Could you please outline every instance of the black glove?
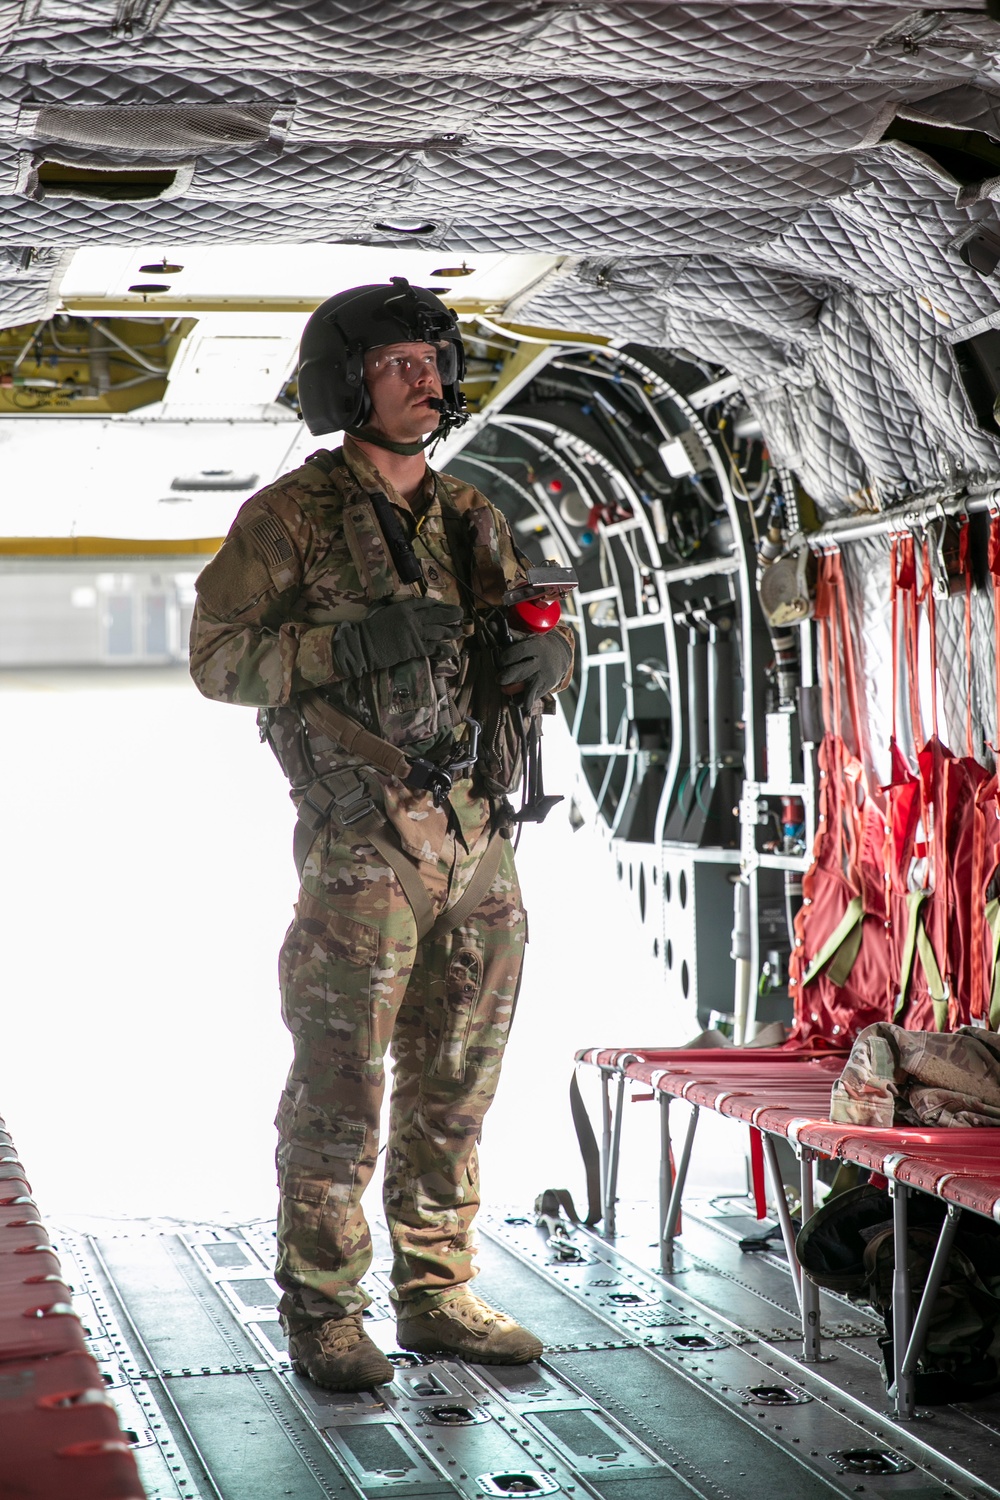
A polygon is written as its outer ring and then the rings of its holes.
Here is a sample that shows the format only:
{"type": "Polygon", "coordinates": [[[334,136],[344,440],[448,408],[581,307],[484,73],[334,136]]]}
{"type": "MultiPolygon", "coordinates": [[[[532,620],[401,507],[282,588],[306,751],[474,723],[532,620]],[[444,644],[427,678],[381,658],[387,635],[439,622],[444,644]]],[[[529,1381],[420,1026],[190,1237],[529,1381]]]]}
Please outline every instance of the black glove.
{"type": "Polygon", "coordinates": [[[462,633],[463,612],[460,606],[426,598],[416,597],[384,606],[376,606],[362,621],[341,623],[335,629],[332,639],[333,664],[339,678],[357,677],[410,660],[425,657],[435,658],[451,654],[462,633]]]}
{"type": "Polygon", "coordinates": [[[572,660],[572,647],[561,633],[553,629],[546,633],[529,635],[503,648],[500,655],[499,683],[501,687],[524,683],[523,707],[529,711],[538,699],[558,685],[564,678],[572,660]]]}

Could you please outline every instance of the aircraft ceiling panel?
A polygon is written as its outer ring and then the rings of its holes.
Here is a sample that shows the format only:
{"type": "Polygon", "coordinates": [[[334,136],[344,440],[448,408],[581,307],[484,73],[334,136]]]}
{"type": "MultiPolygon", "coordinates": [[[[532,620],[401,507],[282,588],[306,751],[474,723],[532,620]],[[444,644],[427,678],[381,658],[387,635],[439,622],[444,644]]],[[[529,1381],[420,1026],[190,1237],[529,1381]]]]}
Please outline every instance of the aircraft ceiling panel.
{"type": "Polygon", "coordinates": [[[4,479],[0,505],[0,535],[7,538],[90,537],[173,540],[223,537],[244,499],[287,467],[290,450],[299,451],[303,427],[293,420],[253,422],[70,418],[60,420],[56,461],[52,461],[52,431],[49,418],[29,415],[0,418],[0,446],[4,479]]]}
{"type": "MultiPolygon", "coordinates": [[[[205,26],[205,7],[192,0],[156,5],[150,0],[134,10],[155,16],[155,30],[143,38],[147,55],[172,67],[194,64],[274,67],[276,54],[286,68],[314,65],[318,54],[331,69],[362,63],[386,73],[418,57],[424,68],[428,35],[435,37],[430,69],[445,75],[457,66],[551,74],[554,60],[572,72],[594,71],[626,78],[672,78],[680,72],[712,75],[722,61],[739,61],[752,69],[768,65],[780,73],[834,68],[867,76],[893,75],[915,30],[922,41],[918,72],[934,77],[974,72],[992,54],[990,28],[978,17],[955,17],[945,27],[893,5],[799,6],[748,3],[741,6],[622,4],[585,6],[530,3],[513,6],[498,0],[465,0],[460,8],[445,0],[383,0],[360,8],[350,0],[324,4],[277,0],[250,5],[231,0],[213,6],[221,24],[205,26]]],[[[60,39],[60,55],[96,61],[121,48],[121,35],[108,35],[117,10],[113,0],[70,5],[66,0],[40,0],[8,44],[14,56],[31,56],[50,39],[54,22],[75,22],[60,39]]]]}
{"type": "MultiPolygon", "coordinates": [[[[1000,448],[972,413],[952,346],[969,326],[1000,321],[996,282],[960,258],[969,235],[1000,233],[994,199],[1000,164],[1000,25],[965,4],[918,11],[907,5],[585,3],[413,0],[298,4],[298,0],[36,1],[0,32],[0,181],[4,244],[56,252],[90,244],[350,244],[462,254],[568,255],[562,276],[516,307],[522,319],[673,346],[738,375],[776,450],[791,461],[825,513],[882,505],[951,477],[996,471],[1000,448]],[[176,171],[174,183],[150,201],[98,201],[37,180],[44,159],[121,167],[159,163],[176,171]],[[257,121],[256,134],[233,121],[230,145],[220,146],[224,115],[212,115],[199,145],[197,109],[230,105],[257,121]],[[107,149],[132,105],[135,152],[107,149]]],[[[55,269],[38,260],[0,269],[0,322],[10,327],[51,310],[55,269]]]]}

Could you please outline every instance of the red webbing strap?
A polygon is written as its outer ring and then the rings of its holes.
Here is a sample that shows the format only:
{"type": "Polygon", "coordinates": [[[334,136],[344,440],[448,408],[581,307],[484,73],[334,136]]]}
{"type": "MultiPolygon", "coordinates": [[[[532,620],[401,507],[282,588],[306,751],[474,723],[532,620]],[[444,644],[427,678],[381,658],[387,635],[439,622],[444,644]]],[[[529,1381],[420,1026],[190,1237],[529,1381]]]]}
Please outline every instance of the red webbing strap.
{"type": "Polygon", "coordinates": [[[995,515],[991,518],[988,554],[988,565],[992,577],[994,594],[994,642],[995,664],[995,698],[992,748],[997,759],[997,767],[1000,772],[1000,515],[995,515]]]}
{"type": "Polygon", "coordinates": [[[763,1220],[766,1216],[766,1193],[762,1136],[758,1128],[751,1126],[749,1130],[750,1136],[750,1154],[752,1186],[757,1220],[763,1220]]]}
{"type": "Polygon", "coordinates": [[[925,539],[922,551],[922,588],[916,602],[923,604],[928,626],[931,695],[932,729],[934,736],[938,736],[939,728],[937,682],[937,662],[936,609],[930,560],[929,544],[925,539]]]}
{"type": "Polygon", "coordinates": [[[819,627],[820,675],[824,720],[827,732],[839,736],[841,732],[839,666],[836,675],[833,669],[835,654],[835,643],[833,637],[833,593],[831,567],[833,556],[829,553],[825,553],[820,557],[814,615],[819,627]]]}
{"type": "Polygon", "coordinates": [[[988,804],[984,807],[981,795],[984,786],[989,786],[989,780],[985,780],[975,793],[975,812],[973,823],[972,889],[970,935],[970,1019],[981,1020],[989,1013],[984,949],[986,938],[985,890],[986,878],[986,816],[993,816],[992,793],[988,804]]]}
{"type": "Polygon", "coordinates": [[[898,739],[899,649],[899,599],[898,576],[898,539],[894,534],[891,539],[890,552],[890,590],[891,612],[891,669],[892,673],[891,732],[891,742],[894,746],[898,739]]]}
{"type": "Polygon", "coordinates": [[[975,758],[972,713],[972,591],[973,583],[969,542],[969,526],[967,518],[963,518],[959,539],[958,561],[963,574],[965,599],[964,622],[966,676],[966,754],[971,758],[975,758]]]}
{"type": "Polygon", "coordinates": [[[841,644],[851,720],[855,741],[854,750],[859,760],[863,761],[864,753],[861,708],[850,616],[840,554],[836,553],[834,561],[841,631],[841,644]]]}
{"type": "Polygon", "coordinates": [[[899,537],[892,575],[891,586],[897,595],[902,594],[902,626],[907,678],[907,698],[914,749],[919,748],[924,741],[919,702],[919,614],[917,608],[917,580],[914,544],[912,536],[899,537]]]}

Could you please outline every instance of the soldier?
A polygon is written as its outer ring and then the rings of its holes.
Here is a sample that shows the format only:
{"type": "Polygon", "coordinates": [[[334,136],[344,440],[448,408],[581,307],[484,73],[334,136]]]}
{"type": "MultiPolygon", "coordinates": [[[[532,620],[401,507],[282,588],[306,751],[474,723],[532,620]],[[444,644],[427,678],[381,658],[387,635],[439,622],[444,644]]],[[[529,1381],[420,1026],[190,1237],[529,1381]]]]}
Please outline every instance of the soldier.
{"type": "Polygon", "coordinates": [[[220,552],[200,576],[191,647],[191,674],[205,696],[258,708],[258,722],[289,778],[298,816],[294,846],[302,887],[279,960],[283,1015],[294,1041],[293,1061],[277,1117],[279,1311],[294,1367],[328,1389],[364,1389],[392,1380],[393,1367],[362,1329],[372,1242],[359,1202],[376,1164],[385,1054],[391,1041],[394,1066],[384,1183],[398,1343],[405,1349],[492,1363],[521,1363],[540,1357],[540,1341],[470,1291],[475,1270],[472,1225],[479,1202],[476,1144],[494,1093],[517,995],[526,927],[509,839],[513,816],[506,794],[519,782],[521,749],[537,729],[537,715],[570,677],[573,650],[569,628],[511,639],[500,624],[502,595],[524,575],[505,519],[479,491],[426,465],[424,448],[464,419],[464,354],[455,317],[433,294],[398,279],[337,294],[317,309],[304,330],[298,379],[303,414],[313,435],[345,430],[343,448],[319,452],[244,504],[220,552]]]}

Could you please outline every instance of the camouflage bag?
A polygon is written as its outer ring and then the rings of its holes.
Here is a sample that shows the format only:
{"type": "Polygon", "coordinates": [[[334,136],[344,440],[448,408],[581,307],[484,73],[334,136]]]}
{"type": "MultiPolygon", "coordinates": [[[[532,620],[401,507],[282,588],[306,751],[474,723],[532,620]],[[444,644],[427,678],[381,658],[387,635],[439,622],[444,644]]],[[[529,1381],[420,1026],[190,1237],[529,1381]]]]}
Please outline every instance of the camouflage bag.
{"type": "MultiPolygon", "coordinates": [[[[960,1221],[934,1307],[916,1375],[916,1400],[922,1404],[941,1404],[985,1394],[1000,1386],[1000,1226],[967,1212],[960,1221]]],[[[887,1334],[879,1340],[884,1359],[883,1378],[888,1386],[893,1379],[892,1300],[895,1259],[892,1201],[887,1191],[869,1184],[831,1197],[803,1227],[795,1244],[799,1261],[809,1278],[820,1286],[869,1303],[883,1318],[887,1334]]],[[[909,1199],[907,1255],[914,1309],[919,1304],[947,1208],[941,1200],[916,1192],[909,1199]]]]}

